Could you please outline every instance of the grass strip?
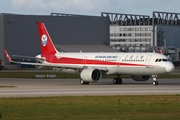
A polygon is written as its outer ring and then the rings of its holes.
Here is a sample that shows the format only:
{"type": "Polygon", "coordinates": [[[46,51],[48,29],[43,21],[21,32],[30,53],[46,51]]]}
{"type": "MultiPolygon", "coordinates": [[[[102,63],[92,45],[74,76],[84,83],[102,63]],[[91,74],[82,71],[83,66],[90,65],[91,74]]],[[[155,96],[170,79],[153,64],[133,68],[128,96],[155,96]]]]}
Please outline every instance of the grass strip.
{"type": "Polygon", "coordinates": [[[180,95],[154,96],[149,95],[145,96],[80,96],[46,97],[24,98],[0,98],[0,119],[7,120],[62,120],[86,120],[135,120],[179,120],[180,116],[180,95]]]}

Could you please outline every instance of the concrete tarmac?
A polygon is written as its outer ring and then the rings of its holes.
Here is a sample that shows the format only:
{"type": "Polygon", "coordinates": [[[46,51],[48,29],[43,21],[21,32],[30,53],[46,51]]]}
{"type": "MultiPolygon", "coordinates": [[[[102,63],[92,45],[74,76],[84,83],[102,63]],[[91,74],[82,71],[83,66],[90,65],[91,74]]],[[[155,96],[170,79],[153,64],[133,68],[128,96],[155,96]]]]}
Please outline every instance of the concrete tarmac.
{"type": "Polygon", "coordinates": [[[133,80],[129,78],[123,79],[123,83],[120,85],[115,85],[112,83],[112,79],[102,79],[97,82],[90,83],[89,85],[80,85],[79,80],[80,79],[35,79],[15,78],[0,78],[0,97],[32,97],[53,96],[91,96],[104,95],[102,96],[111,95],[163,95],[176,94],[180,94],[180,79],[178,78],[158,78],[158,80],[160,84],[158,86],[154,86],[152,85],[152,81],[151,79],[147,81],[143,82],[138,82],[133,80]]]}

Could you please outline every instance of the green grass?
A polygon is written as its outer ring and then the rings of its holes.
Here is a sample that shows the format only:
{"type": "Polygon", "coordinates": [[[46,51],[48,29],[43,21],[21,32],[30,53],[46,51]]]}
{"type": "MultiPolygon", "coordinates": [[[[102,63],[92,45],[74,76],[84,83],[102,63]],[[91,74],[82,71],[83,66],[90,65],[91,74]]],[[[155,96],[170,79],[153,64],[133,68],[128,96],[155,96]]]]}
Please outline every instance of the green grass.
{"type": "Polygon", "coordinates": [[[0,98],[0,119],[5,120],[67,120],[97,120],[171,120],[169,119],[175,120],[179,120],[180,116],[180,95],[171,95],[167,96],[92,96],[62,97],[55,97],[21,98],[0,98]]]}
{"type": "MultiPolygon", "coordinates": [[[[77,78],[81,77],[77,74],[68,74],[64,73],[50,72],[0,72],[0,78],[35,78],[36,75],[51,75],[53,74],[54,75],[55,73],[56,77],[57,78],[77,78]]],[[[158,75],[158,78],[180,78],[180,74],[173,74],[175,75],[168,74],[164,74],[166,75],[158,75]]],[[[114,75],[110,75],[112,76],[103,76],[103,78],[113,78],[117,76],[114,75]]],[[[130,78],[130,75],[123,75],[120,77],[125,78],[130,78]]]]}

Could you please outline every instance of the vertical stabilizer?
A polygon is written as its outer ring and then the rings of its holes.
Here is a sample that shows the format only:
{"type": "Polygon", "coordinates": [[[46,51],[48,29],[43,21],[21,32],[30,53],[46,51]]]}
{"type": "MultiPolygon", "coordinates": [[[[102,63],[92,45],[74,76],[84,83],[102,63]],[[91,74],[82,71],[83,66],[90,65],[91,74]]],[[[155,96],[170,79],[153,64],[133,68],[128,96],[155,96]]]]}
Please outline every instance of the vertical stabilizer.
{"type": "Polygon", "coordinates": [[[49,34],[44,24],[45,23],[39,22],[38,23],[38,27],[40,38],[40,43],[42,54],[53,54],[57,53],[57,51],[55,47],[49,34]]]}

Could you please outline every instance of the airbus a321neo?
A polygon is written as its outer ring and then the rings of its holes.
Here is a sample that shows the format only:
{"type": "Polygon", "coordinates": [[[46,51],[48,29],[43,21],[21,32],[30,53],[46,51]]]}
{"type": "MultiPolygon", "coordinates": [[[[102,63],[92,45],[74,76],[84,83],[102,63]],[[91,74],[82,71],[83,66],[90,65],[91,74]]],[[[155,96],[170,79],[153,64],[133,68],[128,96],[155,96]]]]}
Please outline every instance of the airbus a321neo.
{"type": "Polygon", "coordinates": [[[174,68],[174,66],[172,62],[164,55],[159,53],[131,53],[109,52],[105,52],[107,53],[99,52],[84,52],[71,53],[65,52],[59,52],[57,51],[45,26],[43,22],[38,22],[38,27],[40,38],[40,44],[42,53],[38,55],[35,57],[26,57],[28,58],[32,58],[36,59],[39,63],[35,63],[23,62],[13,61],[8,54],[6,50],[4,50],[5,53],[9,61],[10,62],[23,64],[30,65],[35,65],[41,67],[39,68],[46,66],[53,67],[56,71],[69,73],[76,74],[80,74],[80,83],[81,85],[85,84],[89,84],[89,82],[92,82],[97,81],[101,79],[102,75],[117,75],[117,77],[113,79],[113,83],[116,84],[121,84],[122,80],[120,76],[125,74],[127,75],[131,75],[132,79],[136,81],[147,81],[151,76],[153,80],[153,85],[157,85],[159,84],[157,80],[156,79],[158,74],[163,74],[171,72],[174,68]]]}

